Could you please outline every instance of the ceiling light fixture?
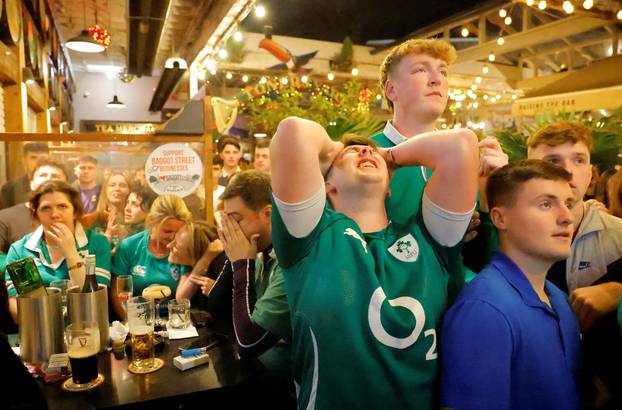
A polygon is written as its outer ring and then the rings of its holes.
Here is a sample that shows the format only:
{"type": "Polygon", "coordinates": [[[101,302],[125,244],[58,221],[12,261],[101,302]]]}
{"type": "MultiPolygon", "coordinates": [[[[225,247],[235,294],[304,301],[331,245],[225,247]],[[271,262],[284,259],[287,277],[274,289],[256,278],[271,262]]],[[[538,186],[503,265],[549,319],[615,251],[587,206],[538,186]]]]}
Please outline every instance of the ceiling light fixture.
{"type": "Polygon", "coordinates": [[[97,43],[92,37],[88,35],[88,30],[84,30],[77,36],[72,38],[65,43],[65,46],[71,50],[78,52],[89,53],[96,53],[103,52],[106,48],[101,44],[97,43]]]}
{"type": "Polygon", "coordinates": [[[503,18],[507,16],[507,11],[503,8],[499,10],[499,17],[503,18]]]}
{"type": "Polygon", "coordinates": [[[488,66],[486,65],[485,64],[482,68],[483,75],[484,74],[488,74],[489,70],[488,66]]]}
{"type": "Polygon", "coordinates": [[[468,37],[469,35],[469,30],[465,27],[461,29],[461,36],[464,37],[468,37]]]}
{"type": "Polygon", "coordinates": [[[505,41],[503,37],[501,35],[497,40],[498,45],[504,45],[505,41]]]}
{"type": "Polygon", "coordinates": [[[496,58],[494,53],[492,52],[491,52],[488,57],[488,59],[490,62],[494,62],[496,58]]]}
{"type": "Polygon", "coordinates": [[[585,0],[582,5],[584,9],[588,10],[592,8],[594,4],[593,1],[594,0],[585,0]]]}
{"type": "MultiPolygon", "coordinates": [[[[90,37],[88,30],[84,29],[78,36],[72,38],[65,43],[65,46],[71,50],[78,52],[89,53],[97,53],[105,51],[105,46],[95,41],[95,40],[91,35],[90,37]]],[[[86,27],[86,0],[83,3],[83,23],[86,27]]]]}
{"type": "Polygon", "coordinates": [[[563,2],[562,7],[564,11],[568,14],[572,14],[574,11],[574,7],[572,3],[569,1],[567,0],[563,2]]]}
{"type": "Polygon", "coordinates": [[[117,95],[115,94],[110,102],[108,102],[106,106],[107,108],[116,109],[122,109],[126,107],[124,103],[119,100],[117,95]]]}
{"type": "Polygon", "coordinates": [[[504,19],[504,23],[507,25],[511,25],[513,20],[511,20],[513,19],[509,16],[504,19]]]}
{"type": "Polygon", "coordinates": [[[35,83],[35,81],[33,73],[30,67],[23,67],[22,71],[23,81],[26,85],[30,85],[35,83]]]}
{"type": "Polygon", "coordinates": [[[547,4],[546,1],[542,0],[538,2],[538,8],[541,10],[543,10],[547,8],[547,4]]]}
{"type": "Polygon", "coordinates": [[[330,81],[333,81],[335,77],[335,75],[331,72],[330,71],[327,75],[327,79],[330,81]]]}
{"type": "Polygon", "coordinates": [[[255,13],[256,17],[261,18],[265,17],[266,13],[266,10],[264,6],[262,5],[257,5],[255,8],[255,13]]]}

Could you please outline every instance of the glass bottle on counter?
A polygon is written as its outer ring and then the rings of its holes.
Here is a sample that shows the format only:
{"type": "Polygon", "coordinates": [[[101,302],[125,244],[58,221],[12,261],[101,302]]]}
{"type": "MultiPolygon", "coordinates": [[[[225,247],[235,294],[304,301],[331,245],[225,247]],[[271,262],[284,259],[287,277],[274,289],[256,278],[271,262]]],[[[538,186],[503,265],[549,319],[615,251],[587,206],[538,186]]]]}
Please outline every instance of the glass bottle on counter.
{"type": "Polygon", "coordinates": [[[46,296],[47,292],[33,258],[31,256],[26,258],[20,259],[7,265],[6,268],[19,296],[24,297],[29,297],[46,296]]]}
{"type": "Polygon", "coordinates": [[[86,274],[84,284],[82,288],[82,293],[89,293],[97,291],[99,288],[98,284],[96,280],[96,255],[88,255],[84,258],[86,274]]]}

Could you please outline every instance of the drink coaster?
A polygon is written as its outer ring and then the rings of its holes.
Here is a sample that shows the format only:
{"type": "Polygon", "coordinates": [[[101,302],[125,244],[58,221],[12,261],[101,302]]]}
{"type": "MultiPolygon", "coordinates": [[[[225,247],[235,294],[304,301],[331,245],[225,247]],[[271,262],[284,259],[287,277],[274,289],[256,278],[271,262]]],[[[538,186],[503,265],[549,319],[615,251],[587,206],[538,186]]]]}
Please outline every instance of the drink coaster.
{"type": "Polygon", "coordinates": [[[94,380],[88,383],[82,384],[78,384],[73,381],[72,377],[68,378],[62,385],[63,390],[71,392],[81,392],[90,390],[97,387],[103,383],[105,378],[103,374],[98,374],[98,377],[94,380]]]}
{"type": "Polygon", "coordinates": [[[158,358],[154,358],[154,362],[152,367],[146,368],[140,368],[136,367],[132,362],[128,367],[128,371],[134,374],[145,374],[152,373],[160,369],[164,366],[164,363],[162,359],[158,358]]]}

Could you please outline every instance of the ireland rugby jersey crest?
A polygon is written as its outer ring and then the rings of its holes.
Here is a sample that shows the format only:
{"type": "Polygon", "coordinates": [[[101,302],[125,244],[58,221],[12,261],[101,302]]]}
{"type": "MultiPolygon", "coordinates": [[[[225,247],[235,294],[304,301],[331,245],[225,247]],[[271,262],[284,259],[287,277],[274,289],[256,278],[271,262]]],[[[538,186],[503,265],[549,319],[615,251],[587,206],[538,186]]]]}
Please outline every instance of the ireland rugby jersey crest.
{"type": "Polygon", "coordinates": [[[391,254],[396,258],[401,261],[406,262],[416,262],[419,254],[419,247],[417,242],[411,234],[408,234],[398,239],[388,250],[391,254]]]}

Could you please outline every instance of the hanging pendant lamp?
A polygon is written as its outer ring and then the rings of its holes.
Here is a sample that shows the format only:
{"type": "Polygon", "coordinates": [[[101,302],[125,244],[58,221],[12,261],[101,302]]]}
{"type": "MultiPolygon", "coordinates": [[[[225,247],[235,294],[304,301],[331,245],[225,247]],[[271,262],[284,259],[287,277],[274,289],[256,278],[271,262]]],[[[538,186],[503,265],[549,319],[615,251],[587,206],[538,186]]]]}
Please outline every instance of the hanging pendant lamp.
{"type": "Polygon", "coordinates": [[[92,37],[88,35],[88,30],[83,30],[79,35],[71,39],[65,43],[66,47],[74,51],[88,53],[96,53],[103,52],[106,48],[101,44],[97,43],[92,37]]]}
{"type": "MultiPolygon", "coordinates": [[[[65,43],[65,46],[71,50],[78,52],[89,53],[97,53],[105,51],[105,46],[95,41],[95,40],[91,35],[90,37],[88,30],[84,28],[78,36],[72,38],[65,43]]],[[[83,23],[86,27],[86,0],[83,0],[83,15],[84,19],[83,23]]]]}
{"type": "Polygon", "coordinates": [[[115,94],[110,102],[107,103],[106,107],[108,108],[117,109],[121,109],[125,108],[125,104],[119,100],[117,95],[115,94]]]}

